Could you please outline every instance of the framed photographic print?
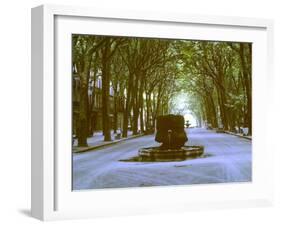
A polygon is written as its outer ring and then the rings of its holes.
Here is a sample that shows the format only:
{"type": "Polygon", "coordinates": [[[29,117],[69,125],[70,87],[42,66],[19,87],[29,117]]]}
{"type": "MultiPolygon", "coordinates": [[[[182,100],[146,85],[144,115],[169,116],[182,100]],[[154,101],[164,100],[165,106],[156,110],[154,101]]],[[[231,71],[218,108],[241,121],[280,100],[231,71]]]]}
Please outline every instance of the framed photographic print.
{"type": "Polygon", "coordinates": [[[180,211],[193,209],[219,208],[268,205],[272,203],[272,153],[267,142],[268,129],[266,124],[271,106],[268,100],[271,87],[272,67],[272,21],[263,19],[188,15],[164,13],[115,11],[61,6],[45,5],[32,9],[32,216],[44,220],[180,211]]]}

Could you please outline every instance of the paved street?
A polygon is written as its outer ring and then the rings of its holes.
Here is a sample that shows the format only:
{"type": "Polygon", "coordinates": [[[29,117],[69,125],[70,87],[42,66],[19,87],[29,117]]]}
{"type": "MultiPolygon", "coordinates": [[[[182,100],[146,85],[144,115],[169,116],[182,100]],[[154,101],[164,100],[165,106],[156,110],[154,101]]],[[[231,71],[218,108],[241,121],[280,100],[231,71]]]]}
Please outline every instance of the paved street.
{"type": "Polygon", "coordinates": [[[73,189],[115,188],[120,187],[136,187],[145,186],[168,185],[199,184],[206,183],[239,182],[251,181],[251,166],[252,154],[251,150],[252,146],[250,140],[223,133],[216,133],[213,131],[200,128],[194,128],[187,131],[189,139],[187,145],[204,145],[206,157],[178,162],[160,162],[156,163],[144,162],[123,162],[119,160],[137,156],[138,149],[142,147],[159,146],[154,140],[154,135],[145,136],[126,141],[101,149],[77,154],[73,154],[73,189]]]}

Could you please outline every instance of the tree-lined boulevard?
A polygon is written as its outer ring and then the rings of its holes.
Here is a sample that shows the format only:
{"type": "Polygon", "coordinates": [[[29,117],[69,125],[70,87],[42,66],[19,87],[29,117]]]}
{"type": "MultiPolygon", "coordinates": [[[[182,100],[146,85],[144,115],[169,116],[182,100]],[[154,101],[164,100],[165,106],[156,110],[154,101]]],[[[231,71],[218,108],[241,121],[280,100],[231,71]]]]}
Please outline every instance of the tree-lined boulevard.
{"type": "Polygon", "coordinates": [[[82,35],[74,35],[72,37],[73,69],[72,108],[73,118],[72,124],[73,132],[73,189],[111,188],[214,183],[239,182],[252,181],[252,167],[251,140],[245,139],[251,137],[252,129],[252,89],[251,85],[252,55],[252,43],[160,39],[82,35]],[[155,161],[155,155],[171,156],[168,162],[155,161]],[[190,153],[197,153],[197,158],[180,161],[174,159],[189,156],[190,153]],[[142,152],[141,161],[127,161],[142,152]],[[150,155],[153,162],[144,162],[145,155],[150,155]],[[161,148],[150,148],[161,145],[161,148]],[[155,136],[159,143],[155,143],[155,136]],[[242,133],[241,137],[235,136],[242,133]]]}
{"type": "Polygon", "coordinates": [[[128,131],[131,130],[133,134],[151,134],[155,132],[155,124],[157,116],[169,114],[185,114],[187,110],[196,121],[196,125],[200,127],[218,128],[226,131],[241,132],[241,128],[247,128],[247,134],[251,135],[252,122],[251,71],[252,44],[248,43],[179,40],[136,38],[84,35],[72,35],[73,61],[73,137],[78,140],[77,144],[81,147],[88,147],[87,138],[95,136],[95,131],[103,131],[104,141],[111,141],[111,130],[123,137],[128,137],[128,131]],[[183,96],[183,102],[179,104],[178,97],[183,96]]]}

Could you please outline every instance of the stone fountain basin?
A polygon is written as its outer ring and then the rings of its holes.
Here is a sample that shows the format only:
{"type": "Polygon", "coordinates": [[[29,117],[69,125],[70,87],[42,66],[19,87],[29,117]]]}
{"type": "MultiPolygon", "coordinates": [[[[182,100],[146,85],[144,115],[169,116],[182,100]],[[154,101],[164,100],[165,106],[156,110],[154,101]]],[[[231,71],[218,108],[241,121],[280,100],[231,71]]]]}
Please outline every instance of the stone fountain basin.
{"type": "Polygon", "coordinates": [[[183,161],[183,160],[195,158],[200,157],[204,154],[204,147],[202,146],[183,146],[183,147],[176,149],[162,149],[158,147],[155,147],[141,148],[138,153],[139,156],[142,161],[160,161],[158,162],[165,161],[183,161]]]}

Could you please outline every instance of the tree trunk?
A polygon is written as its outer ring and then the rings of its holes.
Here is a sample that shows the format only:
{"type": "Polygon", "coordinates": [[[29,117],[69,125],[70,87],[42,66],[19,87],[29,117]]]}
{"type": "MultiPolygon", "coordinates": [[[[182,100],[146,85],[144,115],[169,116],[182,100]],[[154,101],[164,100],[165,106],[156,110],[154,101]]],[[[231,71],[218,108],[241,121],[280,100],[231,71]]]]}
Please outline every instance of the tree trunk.
{"type": "Polygon", "coordinates": [[[150,129],[150,125],[151,127],[150,122],[150,94],[146,93],[146,130],[150,129]]]}
{"type": "Polygon", "coordinates": [[[81,76],[81,80],[80,99],[79,115],[78,126],[78,134],[77,132],[78,140],[78,146],[80,147],[84,147],[88,146],[87,142],[88,132],[88,87],[86,79],[87,77],[86,72],[84,72],[81,76]]]}
{"type": "Polygon", "coordinates": [[[133,74],[129,73],[129,76],[127,90],[127,95],[125,107],[123,117],[123,128],[122,137],[127,137],[128,135],[128,126],[130,110],[131,100],[131,92],[133,80],[133,74]]]}
{"type": "Polygon", "coordinates": [[[81,87],[80,90],[80,100],[79,113],[78,126],[77,124],[78,129],[77,133],[78,141],[78,145],[79,147],[88,146],[87,142],[87,138],[89,134],[89,105],[88,88],[89,82],[90,68],[92,57],[91,55],[86,55],[84,61],[84,66],[83,68],[79,68],[78,72],[80,80],[81,87]]]}
{"type": "Polygon", "coordinates": [[[113,126],[114,133],[116,133],[118,128],[117,129],[118,125],[118,111],[117,106],[118,108],[117,103],[117,101],[118,99],[116,95],[116,92],[114,92],[114,117],[113,115],[114,119],[113,126]]]}
{"type": "Polygon", "coordinates": [[[143,105],[143,101],[142,99],[140,114],[140,124],[141,132],[143,133],[145,129],[144,128],[144,112],[143,105]]]}
{"type": "Polygon", "coordinates": [[[144,110],[143,95],[143,91],[141,87],[140,96],[139,94],[140,109],[140,129],[143,134],[144,131],[144,110]]]}
{"type": "Polygon", "coordinates": [[[215,106],[212,94],[209,94],[210,106],[212,114],[212,123],[214,128],[218,128],[217,115],[215,106]]]}
{"type": "Polygon", "coordinates": [[[249,134],[252,134],[252,104],[251,85],[251,69],[252,61],[251,63],[252,53],[252,48],[250,43],[248,46],[249,50],[248,59],[249,68],[248,69],[246,65],[247,53],[245,53],[245,45],[247,44],[241,43],[240,46],[239,50],[241,63],[243,79],[246,92],[247,102],[246,122],[247,126],[249,129],[249,134]]]}
{"type": "Polygon", "coordinates": [[[110,45],[109,40],[107,40],[105,44],[104,49],[102,49],[102,115],[103,129],[104,141],[111,141],[110,121],[109,113],[109,98],[110,70],[110,60],[108,56],[109,55],[110,45]]]}
{"type": "MultiPolygon", "coordinates": [[[[91,96],[92,97],[89,105],[89,112],[93,113],[92,112],[92,111],[95,105],[96,88],[97,71],[97,67],[95,65],[94,70],[94,74],[93,79],[94,83],[93,84],[93,88],[91,96]]],[[[95,127],[94,123],[95,124],[94,116],[91,115],[89,125],[90,123],[90,135],[93,135],[94,133],[95,127]]],[[[96,57],[98,57],[97,55],[96,57]]]]}
{"type": "Polygon", "coordinates": [[[139,99],[138,95],[140,91],[139,90],[139,81],[140,75],[141,74],[137,73],[134,80],[134,88],[132,93],[133,109],[133,119],[132,123],[133,135],[136,135],[138,132],[138,128],[139,110],[139,99]]]}

